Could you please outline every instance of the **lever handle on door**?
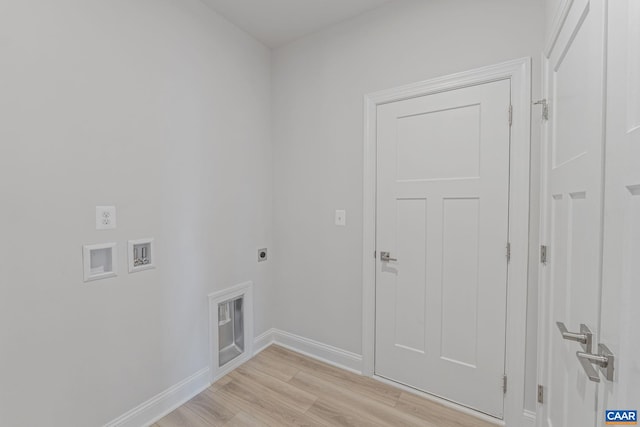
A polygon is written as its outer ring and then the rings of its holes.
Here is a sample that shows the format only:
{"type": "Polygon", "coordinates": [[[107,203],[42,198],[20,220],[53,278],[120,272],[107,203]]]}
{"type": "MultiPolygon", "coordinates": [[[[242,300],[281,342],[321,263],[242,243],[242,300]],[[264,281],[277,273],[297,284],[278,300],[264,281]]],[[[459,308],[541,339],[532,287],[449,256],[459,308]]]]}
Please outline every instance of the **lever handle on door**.
{"type": "Polygon", "coordinates": [[[598,383],[600,382],[600,378],[597,371],[593,366],[591,362],[587,357],[592,356],[590,353],[586,353],[578,351],[576,355],[590,381],[598,383]]]}
{"type": "Polygon", "coordinates": [[[613,354],[605,344],[599,344],[598,346],[599,354],[593,354],[589,352],[582,352],[578,351],[576,354],[582,366],[590,380],[596,382],[600,382],[600,380],[597,372],[593,366],[593,364],[597,365],[607,380],[613,381],[614,365],[615,358],[613,354]]]}
{"type": "Polygon", "coordinates": [[[584,324],[580,324],[580,333],[569,332],[563,322],[556,322],[557,326],[561,333],[563,339],[573,341],[579,342],[583,348],[585,353],[591,353],[592,345],[592,334],[589,328],[584,324]]]}
{"type": "Polygon", "coordinates": [[[390,252],[386,252],[382,251],[381,253],[380,251],[380,260],[384,262],[395,261],[393,262],[398,261],[396,258],[391,258],[390,256],[390,252]]]}

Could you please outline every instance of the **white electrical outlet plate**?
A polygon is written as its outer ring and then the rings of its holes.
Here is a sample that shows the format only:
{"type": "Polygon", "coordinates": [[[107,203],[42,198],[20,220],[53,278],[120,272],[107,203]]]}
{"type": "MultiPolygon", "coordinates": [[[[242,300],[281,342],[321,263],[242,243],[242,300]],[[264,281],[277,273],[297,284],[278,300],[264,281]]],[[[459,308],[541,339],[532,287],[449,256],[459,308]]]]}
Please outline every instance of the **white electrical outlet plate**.
{"type": "Polygon", "coordinates": [[[116,229],[116,206],[96,206],[96,230],[116,229]]]}
{"type": "Polygon", "coordinates": [[[335,213],[335,225],[338,226],[346,226],[346,211],[344,210],[336,210],[335,213]]]}

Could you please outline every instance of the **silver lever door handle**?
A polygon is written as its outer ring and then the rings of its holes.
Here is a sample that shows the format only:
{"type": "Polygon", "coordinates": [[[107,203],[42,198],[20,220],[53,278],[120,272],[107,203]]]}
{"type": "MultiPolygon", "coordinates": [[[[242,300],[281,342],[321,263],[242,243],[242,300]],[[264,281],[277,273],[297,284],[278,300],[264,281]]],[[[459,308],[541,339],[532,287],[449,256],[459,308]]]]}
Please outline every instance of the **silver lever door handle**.
{"type": "Polygon", "coordinates": [[[599,383],[600,379],[598,373],[591,363],[591,361],[586,357],[594,355],[589,353],[579,352],[579,350],[576,354],[580,363],[581,363],[582,367],[589,379],[594,382],[599,383]]]}
{"type": "Polygon", "coordinates": [[[600,382],[597,372],[592,365],[594,364],[598,366],[606,379],[613,382],[614,366],[615,357],[606,345],[600,343],[598,346],[599,353],[595,354],[588,352],[582,352],[578,351],[576,355],[588,376],[591,381],[600,382]],[[597,380],[593,378],[595,373],[597,380]]]}
{"type": "Polygon", "coordinates": [[[384,262],[395,261],[393,262],[398,261],[396,258],[391,258],[390,256],[390,252],[386,252],[382,251],[381,253],[380,251],[380,260],[384,262]]]}
{"type": "Polygon", "coordinates": [[[591,353],[592,343],[592,334],[589,328],[584,324],[580,324],[580,333],[569,332],[563,322],[556,322],[557,326],[561,333],[563,339],[573,341],[579,342],[583,348],[585,353],[591,353]]]}

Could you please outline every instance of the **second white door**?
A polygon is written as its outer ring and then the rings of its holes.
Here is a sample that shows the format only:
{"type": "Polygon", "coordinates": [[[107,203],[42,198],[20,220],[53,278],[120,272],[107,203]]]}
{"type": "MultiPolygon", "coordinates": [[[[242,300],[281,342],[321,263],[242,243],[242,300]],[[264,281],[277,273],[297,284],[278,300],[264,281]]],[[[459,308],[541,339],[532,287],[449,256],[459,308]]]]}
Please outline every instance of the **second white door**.
{"type": "Polygon", "coordinates": [[[547,72],[549,111],[542,161],[544,217],[542,243],[548,247],[548,257],[541,269],[539,329],[538,383],[544,387],[544,398],[537,415],[538,427],[586,427],[595,425],[597,401],[597,374],[590,380],[576,352],[598,353],[598,321],[600,301],[603,186],[604,56],[605,2],[601,0],[576,0],[570,4],[554,45],[548,54],[547,72]],[[587,342],[586,327],[592,334],[592,345],[587,342]]]}
{"type": "Polygon", "coordinates": [[[505,358],[505,320],[506,316],[509,179],[510,129],[508,114],[510,103],[510,80],[503,80],[378,106],[377,118],[377,197],[376,338],[375,371],[378,375],[466,406],[499,418],[503,418],[503,381],[505,358]]]}

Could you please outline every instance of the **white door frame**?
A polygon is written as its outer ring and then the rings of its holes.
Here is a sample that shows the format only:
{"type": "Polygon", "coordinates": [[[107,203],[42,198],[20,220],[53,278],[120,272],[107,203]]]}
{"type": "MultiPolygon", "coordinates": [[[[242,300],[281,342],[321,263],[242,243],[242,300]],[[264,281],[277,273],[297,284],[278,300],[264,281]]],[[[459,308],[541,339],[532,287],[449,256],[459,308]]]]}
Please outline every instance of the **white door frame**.
{"type": "MultiPolygon", "coordinates": [[[[374,254],[376,250],[376,197],[377,163],[376,154],[377,106],[383,104],[505,79],[511,79],[512,89],[513,122],[511,130],[509,224],[509,238],[511,245],[511,259],[508,272],[506,335],[506,355],[505,372],[508,377],[508,388],[505,398],[504,422],[508,426],[533,425],[530,414],[525,413],[524,400],[528,262],[529,246],[529,188],[531,123],[531,58],[524,58],[365,95],[364,100],[364,176],[363,219],[363,352],[362,374],[376,378],[374,368],[375,346],[375,291],[376,275],[374,254]]],[[[505,121],[508,116],[505,110],[505,121]]]]}

